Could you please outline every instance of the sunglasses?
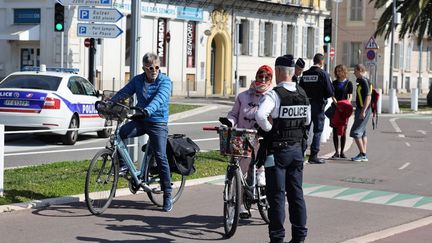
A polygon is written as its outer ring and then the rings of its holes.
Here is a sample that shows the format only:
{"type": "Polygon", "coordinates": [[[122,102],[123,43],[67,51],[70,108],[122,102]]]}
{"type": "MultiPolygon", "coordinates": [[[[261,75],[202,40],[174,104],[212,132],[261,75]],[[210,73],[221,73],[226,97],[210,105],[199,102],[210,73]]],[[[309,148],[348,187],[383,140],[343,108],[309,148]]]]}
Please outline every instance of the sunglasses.
{"type": "Polygon", "coordinates": [[[145,66],[144,64],[144,68],[145,68],[151,71],[156,71],[154,70],[158,71],[160,67],[158,66],[152,66],[154,65],[150,66],[145,66]]]}
{"type": "Polygon", "coordinates": [[[258,75],[258,78],[261,79],[270,80],[271,78],[271,76],[263,75],[258,75]]]}

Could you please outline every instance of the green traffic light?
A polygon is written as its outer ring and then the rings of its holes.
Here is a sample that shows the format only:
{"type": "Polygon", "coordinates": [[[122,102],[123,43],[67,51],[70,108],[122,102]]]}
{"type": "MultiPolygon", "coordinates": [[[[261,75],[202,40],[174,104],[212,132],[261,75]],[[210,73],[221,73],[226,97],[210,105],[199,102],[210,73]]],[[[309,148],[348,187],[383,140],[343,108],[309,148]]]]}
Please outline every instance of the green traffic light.
{"type": "Polygon", "coordinates": [[[55,26],[56,30],[58,31],[62,31],[63,29],[63,25],[59,23],[58,22],[55,26]]]}
{"type": "Polygon", "coordinates": [[[331,38],[330,36],[325,36],[324,39],[325,42],[330,42],[331,38]]]}

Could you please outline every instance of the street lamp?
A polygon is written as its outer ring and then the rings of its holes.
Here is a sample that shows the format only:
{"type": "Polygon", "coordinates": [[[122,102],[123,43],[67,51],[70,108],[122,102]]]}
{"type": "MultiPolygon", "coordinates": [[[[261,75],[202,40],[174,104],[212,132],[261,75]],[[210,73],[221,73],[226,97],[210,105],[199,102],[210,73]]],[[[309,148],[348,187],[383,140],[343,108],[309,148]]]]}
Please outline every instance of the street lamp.
{"type": "Polygon", "coordinates": [[[335,22],[335,31],[334,40],[335,38],[334,47],[334,66],[338,65],[337,64],[337,49],[338,41],[337,43],[338,31],[338,13],[339,3],[340,3],[344,0],[334,0],[334,1],[336,4],[335,22]]]}

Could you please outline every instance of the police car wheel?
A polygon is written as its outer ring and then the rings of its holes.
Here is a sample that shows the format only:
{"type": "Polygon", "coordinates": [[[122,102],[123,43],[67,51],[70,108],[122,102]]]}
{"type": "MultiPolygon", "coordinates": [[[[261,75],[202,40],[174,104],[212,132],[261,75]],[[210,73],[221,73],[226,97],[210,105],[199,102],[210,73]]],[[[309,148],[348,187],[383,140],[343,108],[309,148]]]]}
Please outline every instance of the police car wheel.
{"type": "MultiPolygon", "coordinates": [[[[78,131],[76,130],[72,131],[68,131],[63,137],[63,144],[68,145],[73,145],[76,143],[78,136],[78,131]]],[[[79,124],[78,119],[76,116],[73,116],[70,123],[69,128],[79,128],[79,124]]]]}
{"type": "MultiPolygon", "coordinates": [[[[105,128],[104,130],[98,131],[97,132],[98,137],[101,138],[107,138],[111,135],[112,129],[110,128],[105,128]]],[[[112,126],[112,120],[106,120],[105,125],[105,127],[110,126],[112,126]]]]}

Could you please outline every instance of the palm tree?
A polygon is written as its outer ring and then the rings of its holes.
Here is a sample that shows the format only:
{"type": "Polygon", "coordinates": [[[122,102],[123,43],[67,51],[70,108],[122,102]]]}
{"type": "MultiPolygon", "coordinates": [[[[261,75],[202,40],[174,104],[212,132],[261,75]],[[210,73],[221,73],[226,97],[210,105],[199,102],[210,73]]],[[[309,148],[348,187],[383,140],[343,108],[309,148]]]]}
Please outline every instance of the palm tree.
{"type": "MultiPolygon", "coordinates": [[[[424,38],[432,38],[432,0],[396,0],[396,8],[398,12],[402,13],[401,15],[402,19],[399,32],[399,38],[402,39],[407,35],[412,34],[417,37],[417,42],[419,45],[424,38]]],[[[393,1],[385,10],[378,22],[377,28],[375,32],[375,36],[384,34],[386,40],[392,32],[392,27],[391,23],[393,18],[393,1]]],[[[368,2],[375,2],[374,7],[377,9],[384,7],[389,0],[371,0],[368,2]]],[[[429,92],[427,96],[427,102],[428,106],[432,106],[432,85],[429,89],[429,92]]]]}

